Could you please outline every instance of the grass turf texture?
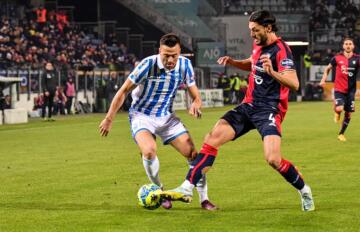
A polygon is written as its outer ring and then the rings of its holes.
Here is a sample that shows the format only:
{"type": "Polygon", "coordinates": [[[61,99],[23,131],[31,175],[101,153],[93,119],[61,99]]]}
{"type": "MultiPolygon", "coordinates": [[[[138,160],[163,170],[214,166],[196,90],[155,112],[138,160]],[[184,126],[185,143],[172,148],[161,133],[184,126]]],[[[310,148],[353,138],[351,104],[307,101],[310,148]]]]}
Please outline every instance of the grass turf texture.
{"type": "MultiPolygon", "coordinates": [[[[145,174],[138,150],[130,135],[129,124],[125,113],[118,114],[108,138],[101,138],[98,133],[98,125],[104,115],[89,115],[65,117],[58,117],[56,122],[43,122],[39,120],[32,120],[29,124],[0,126],[0,231],[302,231],[359,231],[360,205],[359,169],[360,163],[359,143],[360,135],[360,116],[355,112],[346,134],[348,141],[343,143],[336,139],[339,126],[334,124],[331,103],[292,103],[283,125],[282,154],[298,167],[312,188],[317,211],[307,213],[301,212],[299,194],[280,175],[269,167],[264,160],[261,139],[257,132],[253,131],[234,142],[230,142],[221,148],[214,167],[208,174],[209,193],[211,200],[222,209],[213,213],[200,209],[196,192],[193,204],[174,203],[174,208],[168,211],[161,208],[151,211],[138,207],[136,196],[139,187],[149,182],[145,174]]],[[[182,182],[188,169],[185,159],[169,146],[164,146],[158,141],[158,155],[161,162],[160,177],[167,188],[174,188],[182,182]]],[[[201,120],[192,119],[185,111],[178,111],[178,115],[189,129],[199,150],[204,136],[228,108],[205,109],[201,120]]]]}

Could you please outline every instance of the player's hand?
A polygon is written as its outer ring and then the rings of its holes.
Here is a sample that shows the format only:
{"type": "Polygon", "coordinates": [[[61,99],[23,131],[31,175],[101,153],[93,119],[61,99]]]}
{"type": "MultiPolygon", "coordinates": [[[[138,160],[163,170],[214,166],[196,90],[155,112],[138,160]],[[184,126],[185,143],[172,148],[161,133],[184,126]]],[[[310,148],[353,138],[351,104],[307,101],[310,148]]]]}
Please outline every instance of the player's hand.
{"type": "Polygon", "coordinates": [[[99,126],[99,131],[101,136],[105,136],[106,137],[111,129],[112,127],[112,120],[111,120],[107,118],[103,119],[99,126]]]}
{"type": "Polygon", "coordinates": [[[47,91],[45,91],[45,96],[49,96],[51,94],[47,91]]]}
{"type": "Polygon", "coordinates": [[[325,81],[320,81],[319,85],[322,87],[325,87],[325,81]]]}
{"type": "Polygon", "coordinates": [[[233,61],[233,59],[231,57],[227,56],[222,56],[224,57],[220,57],[217,61],[218,64],[225,66],[233,61]]]}
{"type": "Polygon", "coordinates": [[[189,114],[197,118],[201,118],[202,114],[201,110],[200,109],[200,105],[194,102],[193,102],[189,110],[189,114]]]}
{"type": "Polygon", "coordinates": [[[263,68],[267,74],[272,75],[273,69],[272,63],[269,55],[268,54],[264,54],[260,56],[260,60],[262,63],[263,68]]]}

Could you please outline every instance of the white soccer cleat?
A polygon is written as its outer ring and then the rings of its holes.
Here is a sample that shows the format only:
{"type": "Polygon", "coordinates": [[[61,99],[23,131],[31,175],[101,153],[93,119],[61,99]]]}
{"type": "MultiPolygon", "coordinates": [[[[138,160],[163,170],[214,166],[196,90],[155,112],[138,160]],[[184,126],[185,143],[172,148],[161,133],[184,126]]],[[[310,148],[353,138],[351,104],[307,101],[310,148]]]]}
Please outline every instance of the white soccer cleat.
{"type": "Polygon", "coordinates": [[[315,207],[312,195],[311,188],[305,184],[304,189],[302,192],[299,191],[301,197],[302,209],[302,210],[306,212],[310,211],[314,211],[315,209],[315,207]]]}

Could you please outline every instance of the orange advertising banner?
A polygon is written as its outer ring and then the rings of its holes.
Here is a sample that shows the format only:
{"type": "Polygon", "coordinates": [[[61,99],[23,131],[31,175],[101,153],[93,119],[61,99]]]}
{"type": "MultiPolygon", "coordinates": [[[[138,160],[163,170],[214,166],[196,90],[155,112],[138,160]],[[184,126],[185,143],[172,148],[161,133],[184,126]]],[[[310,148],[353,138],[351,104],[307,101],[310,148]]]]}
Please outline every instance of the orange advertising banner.
{"type": "MultiPolygon", "coordinates": [[[[326,82],[324,87],[323,100],[325,100],[332,101],[333,99],[334,87],[334,83],[332,82],[326,82]]],[[[357,81],[357,89],[355,97],[356,100],[360,100],[360,81],[357,81]]]]}

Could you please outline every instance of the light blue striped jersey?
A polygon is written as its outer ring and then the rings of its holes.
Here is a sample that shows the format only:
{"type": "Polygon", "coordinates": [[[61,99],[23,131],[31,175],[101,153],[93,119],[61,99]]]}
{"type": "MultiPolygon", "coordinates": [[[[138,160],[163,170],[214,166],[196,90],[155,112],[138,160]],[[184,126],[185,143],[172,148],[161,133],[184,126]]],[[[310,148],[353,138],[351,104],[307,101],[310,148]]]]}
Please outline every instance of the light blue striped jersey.
{"type": "Polygon", "coordinates": [[[128,77],[137,87],[132,92],[132,104],[130,110],[144,113],[144,114],[158,117],[167,115],[172,113],[172,105],[178,89],[183,83],[188,87],[195,85],[194,74],[193,68],[190,59],[180,56],[174,69],[170,70],[165,69],[161,61],[160,55],[154,55],[143,59],[128,77]]]}

